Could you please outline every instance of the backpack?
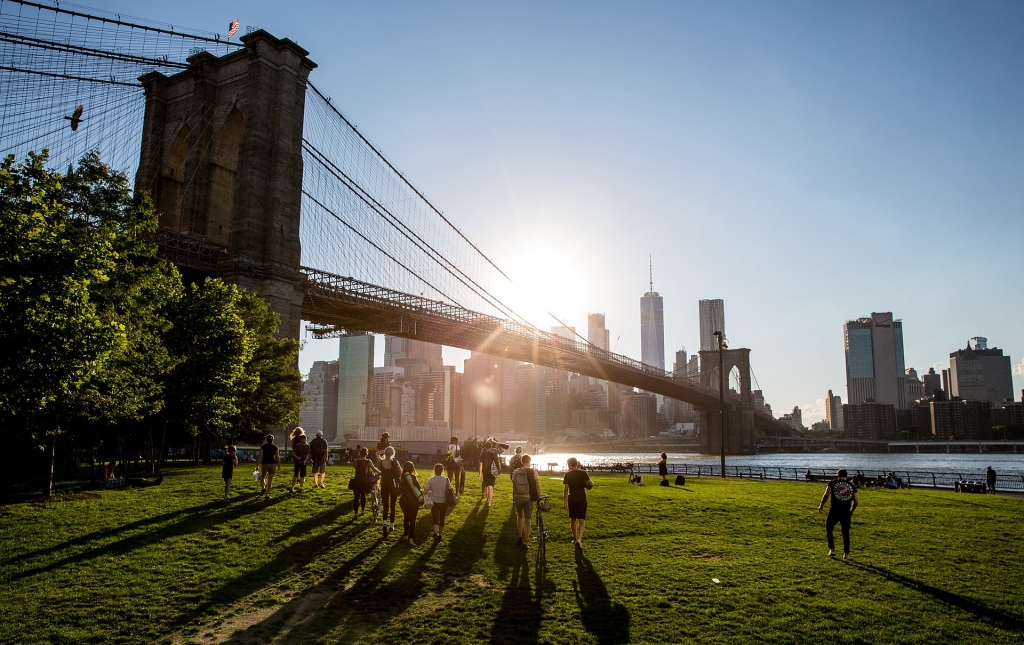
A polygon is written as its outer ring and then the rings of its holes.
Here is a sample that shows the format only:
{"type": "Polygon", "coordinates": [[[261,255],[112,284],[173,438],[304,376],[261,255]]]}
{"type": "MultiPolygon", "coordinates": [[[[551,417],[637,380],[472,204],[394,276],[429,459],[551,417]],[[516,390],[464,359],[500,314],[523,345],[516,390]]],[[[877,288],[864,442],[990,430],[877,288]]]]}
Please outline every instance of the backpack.
{"type": "Polygon", "coordinates": [[[530,483],[529,479],[531,474],[531,468],[520,467],[512,474],[513,490],[513,496],[530,496],[530,483]]]}
{"type": "Polygon", "coordinates": [[[494,477],[498,477],[500,474],[500,467],[497,456],[493,455],[491,462],[491,473],[494,477]]]}
{"type": "Polygon", "coordinates": [[[522,465],[522,457],[519,455],[514,455],[509,462],[510,475],[520,468],[522,465]]]}
{"type": "Polygon", "coordinates": [[[317,459],[321,459],[325,455],[327,446],[326,441],[320,438],[316,438],[309,444],[312,456],[317,459]]]}

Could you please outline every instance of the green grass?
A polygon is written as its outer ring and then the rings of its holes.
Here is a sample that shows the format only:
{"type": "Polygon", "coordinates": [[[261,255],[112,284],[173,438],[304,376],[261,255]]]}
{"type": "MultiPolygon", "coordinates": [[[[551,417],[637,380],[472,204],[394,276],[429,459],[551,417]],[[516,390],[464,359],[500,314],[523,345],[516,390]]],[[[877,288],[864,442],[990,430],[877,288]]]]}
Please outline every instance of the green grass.
{"type": "MultiPolygon", "coordinates": [[[[824,517],[815,511],[823,485],[689,478],[687,487],[629,486],[624,476],[597,476],[591,496],[584,558],[574,554],[562,505],[546,516],[552,535],[546,572],[537,569],[535,548],[525,554],[513,548],[515,530],[507,476],[500,480],[495,505],[489,512],[469,493],[452,513],[442,544],[408,549],[352,513],[345,468],[330,469],[328,490],[289,495],[279,486],[274,500],[258,500],[243,467],[236,480],[237,501],[222,503],[219,467],[169,471],[161,487],[104,492],[89,500],[10,504],[0,508],[0,643],[280,642],[441,643],[647,643],[724,642],[868,643],[1021,642],[1024,638],[1024,550],[1024,499],[918,491],[863,491],[853,527],[853,560],[845,562],[825,558],[824,517]]],[[[428,544],[429,514],[423,512],[418,527],[420,541],[428,544]]],[[[561,483],[543,476],[546,493],[560,499],[561,483]]],[[[467,492],[479,491],[475,475],[468,476],[467,492]]]]}

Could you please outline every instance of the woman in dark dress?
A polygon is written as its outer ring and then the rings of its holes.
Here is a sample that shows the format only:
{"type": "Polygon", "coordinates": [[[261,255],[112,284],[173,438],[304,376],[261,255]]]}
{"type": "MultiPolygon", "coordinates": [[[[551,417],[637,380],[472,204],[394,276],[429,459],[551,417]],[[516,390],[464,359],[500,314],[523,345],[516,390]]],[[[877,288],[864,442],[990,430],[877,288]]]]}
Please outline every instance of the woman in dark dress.
{"type": "Polygon", "coordinates": [[[403,465],[400,489],[400,506],[403,513],[403,524],[404,528],[403,539],[411,546],[416,546],[414,541],[415,525],[419,508],[424,502],[424,498],[415,467],[412,461],[408,461],[403,465]]]}
{"type": "Polygon", "coordinates": [[[225,488],[224,501],[230,501],[230,491],[233,475],[233,468],[239,463],[236,454],[236,447],[232,445],[227,448],[223,462],[222,473],[222,477],[225,483],[225,488]]]}
{"type": "Polygon", "coordinates": [[[669,486],[668,478],[667,459],[667,453],[661,453],[661,459],[658,463],[659,474],[662,478],[661,486],[669,486]]]}
{"type": "Polygon", "coordinates": [[[379,474],[380,472],[367,457],[369,451],[362,447],[353,463],[355,467],[355,484],[353,504],[354,512],[359,513],[365,510],[366,498],[366,494],[371,491],[376,482],[376,478],[371,479],[371,473],[379,474]]]}

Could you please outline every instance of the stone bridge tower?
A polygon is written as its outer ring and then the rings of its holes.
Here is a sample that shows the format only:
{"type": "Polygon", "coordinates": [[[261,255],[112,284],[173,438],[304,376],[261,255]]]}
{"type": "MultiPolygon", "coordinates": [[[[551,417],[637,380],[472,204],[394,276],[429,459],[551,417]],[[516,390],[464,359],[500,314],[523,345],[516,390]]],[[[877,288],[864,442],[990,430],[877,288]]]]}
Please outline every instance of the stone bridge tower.
{"type": "Polygon", "coordinates": [[[281,317],[280,335],[298,338],[303,294],[299,289],[300,244],[299,231],[302,176],[302,142],[306,81],[315,64],[307,58],[308,52],[293,42],[259,30],[240,38],[245,47],[220,58],[203,51],[188,58],[189,68],[170,77],[154,72],[141,77],[146,99],[141,154],[135,189],[149,192],[160,213],[160,254],[181,267],[189,276],[214,275],[261,295],[281,317]]]}
{"type": "MultiPolygon", "coordinates": [[[[756,450],[754,427],[754,410],[751,383],[750,350],[746,348],[724,349],[722,358],[727,392],[729,387],[729,375],[735,367],[739,376],[739,405],[731,404],[727,398],[725,415],[726,431],[726,453],[731,454],[753,454],[756,450]]],[[[721,450],[721,418],[718,408],[700,409],[701,428],[708,429],[701,433],[701,452],[707,454],[719,454],[721,450]]],[[[702,385],[718,390],[719,386],[719,350],[700,351],[700,379],[702,385]]]]}

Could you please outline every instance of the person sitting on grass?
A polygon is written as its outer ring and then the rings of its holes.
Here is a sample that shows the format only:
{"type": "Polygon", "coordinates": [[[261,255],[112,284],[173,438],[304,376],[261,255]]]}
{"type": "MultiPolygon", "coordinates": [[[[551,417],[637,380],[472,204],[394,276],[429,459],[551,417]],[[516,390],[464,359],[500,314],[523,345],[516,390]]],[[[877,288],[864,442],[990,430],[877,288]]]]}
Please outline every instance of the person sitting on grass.
{"type": "Polygon", "coordinates": [[[267,500],[272,498],[271,492],[273,479],[277,468],[280,464],[280,452],[278,448],[275,444],[275,439],[272,433],[266,436],[266,443],[261,446],[258,462],[261,468],[261,483],[262,493],[267,500]]]}
{"type": "Polygon", "coordinates": [[[302,427],[297,427],[292,434],[293,445],[292,448],[292,457],[294,466],[293,481],[289,492],[294,492],[296,483],[298,483],[300,492],[302,492],[307,471],[307,464],[310,454],[310,448],[307,442],[307,438],[302,427]]]}
{"type": "Polygon", "coordinates": [[[234,466],[238,465],[238,459],[236,455],[236,448],[233,444],[227,447],[223,462],[222,473],[222,477],[225,483],[224,497],[224,501],[230,501],[231,497],[230,492],[233,475],[233,470],[234,466]]]}
{"type": "Polygon", "coordinates": [[[514,471],[512,475],[514,505],[517,516],[517,528],[518,532],[517,545],[524,550],[528,548],[531,529],[531,519],[534,502],[540,502],[539,492],[540,488],[539,477],[537,471],[531,467],[531,457],[527,455],[522,455],[520,460],[521,466],[514,471]]]}

